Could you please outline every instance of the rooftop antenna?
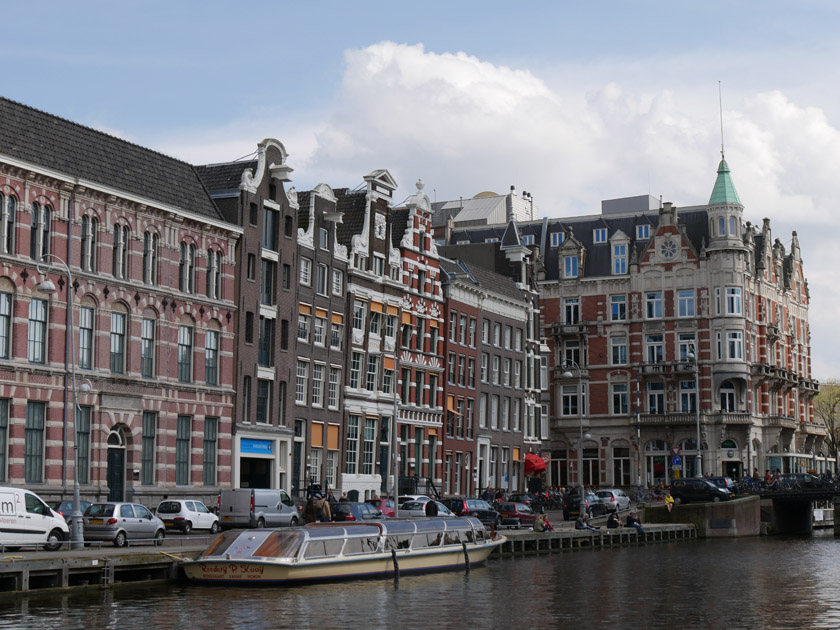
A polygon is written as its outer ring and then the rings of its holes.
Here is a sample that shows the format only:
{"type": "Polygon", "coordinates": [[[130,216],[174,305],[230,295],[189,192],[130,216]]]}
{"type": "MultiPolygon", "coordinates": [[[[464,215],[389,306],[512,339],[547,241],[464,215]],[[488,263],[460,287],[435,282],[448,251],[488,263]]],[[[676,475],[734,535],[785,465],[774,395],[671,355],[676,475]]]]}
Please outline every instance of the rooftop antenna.
{"type": "Polygon", "coordinates": [[[725,159],[724,150],[724,140],[723,127],[722,104],[722,96],[721,83],[722,82],[718,81],[719,87],[719,105],[720,115],[721,137],[721,153],[722,159],[725,159]]]}

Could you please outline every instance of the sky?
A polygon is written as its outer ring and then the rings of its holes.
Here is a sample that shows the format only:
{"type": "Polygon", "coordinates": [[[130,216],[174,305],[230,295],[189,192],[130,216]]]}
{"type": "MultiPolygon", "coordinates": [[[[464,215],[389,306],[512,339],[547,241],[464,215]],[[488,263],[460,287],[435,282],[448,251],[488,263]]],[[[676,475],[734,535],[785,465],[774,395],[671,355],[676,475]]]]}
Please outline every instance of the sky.
{"type": "Polygon", "coordinates": [[[723,143],[746,220],[759,225],[769,216],[773,235],[789,248],[793,230],[797,232],[809,285],[813,377],[823,381],[840,378],[840,340],[834,319],[840,311],[840,280],[834,266],[840,214],[834,209],[840,197],[840,4],[832,0],[665,2],[630,0],[527,2],[517,6],[493,0],[408,3],[367,1],[135,2],[3,2],[4,30],[0,40],[0,95],[197,164],[227,162],[249,155],[263,138],[277,138],[287,147],[294,187],[305,191],[324,181],[334,187],[356,187],[372,169],[387,168],[399,183],[398,202],[412,194],[419,177],[433,201],[469,197],[483,191],[530,191],[542,216],[561,217],[600,213],[600,200],[648,193],[681,207],[708,203],[723,143]]]}

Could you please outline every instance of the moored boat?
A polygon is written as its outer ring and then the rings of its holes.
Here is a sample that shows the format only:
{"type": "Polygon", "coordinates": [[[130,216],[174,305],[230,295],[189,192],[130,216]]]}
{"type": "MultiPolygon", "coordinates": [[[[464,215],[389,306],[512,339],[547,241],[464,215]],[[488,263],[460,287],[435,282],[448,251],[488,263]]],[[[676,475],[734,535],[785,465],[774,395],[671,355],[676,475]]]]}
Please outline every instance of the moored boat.
{"type": "Polygon", "coordinates": [[[218,536],[196,560],[185,562],[183,566],[188,580],[207,583],[237,583],[270,584],[393,576],[396,572],[403,573],[441,571],[477,566],[485,562],[493,549],[505,541],[505,536],[496,534],[491,537],[478,519],[471,517],[448,517],[411,520],[393,519],[380,522],[311,524],[304,527],[228,531],[218,536]]]}

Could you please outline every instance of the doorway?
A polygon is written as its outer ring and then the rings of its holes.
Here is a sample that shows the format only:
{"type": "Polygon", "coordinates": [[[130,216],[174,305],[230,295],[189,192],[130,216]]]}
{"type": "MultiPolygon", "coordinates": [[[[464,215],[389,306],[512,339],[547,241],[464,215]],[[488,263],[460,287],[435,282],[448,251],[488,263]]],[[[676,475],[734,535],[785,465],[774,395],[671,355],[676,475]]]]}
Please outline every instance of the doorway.
{"type": "Polygon", "coordinates": [[[106,479],[109,490],[108,499],[110,501],[120,502],[124,501],[126,480],[125,463],[125,444],[121,430],[118,428],[111,431],[108,437],[107,444],[107,466],[106,479]]]}

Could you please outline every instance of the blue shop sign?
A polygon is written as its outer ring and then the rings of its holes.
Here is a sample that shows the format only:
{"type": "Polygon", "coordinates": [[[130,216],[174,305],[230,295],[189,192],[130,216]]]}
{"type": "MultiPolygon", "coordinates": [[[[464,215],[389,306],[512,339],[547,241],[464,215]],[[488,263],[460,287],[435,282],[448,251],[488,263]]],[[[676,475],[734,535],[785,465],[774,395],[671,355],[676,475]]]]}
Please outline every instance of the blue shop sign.
{"type": "Polygon", "coordinates": [[[240,453],[246,454],[256,454],[271,455],[273,452],[273,442],[269,440],[262,440],[243,438],[240,441],[240,453]]]}

